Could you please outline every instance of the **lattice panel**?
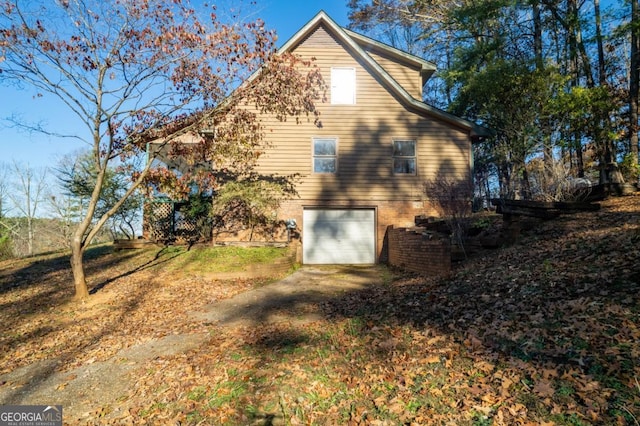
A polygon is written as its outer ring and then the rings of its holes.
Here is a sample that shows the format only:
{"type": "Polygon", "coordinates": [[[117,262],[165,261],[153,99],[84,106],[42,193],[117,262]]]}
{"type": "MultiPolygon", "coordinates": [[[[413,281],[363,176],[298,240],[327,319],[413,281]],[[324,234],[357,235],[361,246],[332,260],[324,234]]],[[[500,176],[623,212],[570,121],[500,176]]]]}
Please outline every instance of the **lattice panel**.
{"type": "Polygon", "coordinates": [[[173,238],[173,203],[169,202],[154,202],[146,205],[145,212],[145,221],[148,238],[154,241],[167,241],[173,238]]]}
{"type": "Polygon", "coordinates": [[[156,200],[145,205],[144,214],[144,234],[146,238],[153,241],[165,243],[169,242],[181,244],[182,243],[188,243],[199,240],[207,234],[208,224],[206,218],[193,218],[187,217],[185,203],[175,203],[171,201],[160,201],[156,200]]]}
{"type": "Polygon", "coordinates": [[[196,221],[192,219],[185,218],[180,212],[175,212],[174,235],[178,238],[182,238],[188,240],[197,239],[198,235],[198,231],[196,221]]]}

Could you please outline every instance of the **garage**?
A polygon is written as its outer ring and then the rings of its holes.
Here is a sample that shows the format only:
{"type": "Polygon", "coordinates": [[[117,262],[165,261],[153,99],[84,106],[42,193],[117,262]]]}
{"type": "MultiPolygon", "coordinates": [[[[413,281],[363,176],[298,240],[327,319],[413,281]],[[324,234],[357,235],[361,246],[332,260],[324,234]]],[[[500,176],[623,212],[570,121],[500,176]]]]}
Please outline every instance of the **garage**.
{"type": "Polygon", "coordinates": [[[304,209],[303,216],[303,263],[308,264],[370,264],[375,263],[376,255],[375,209],[312,209],[304,209]]]}

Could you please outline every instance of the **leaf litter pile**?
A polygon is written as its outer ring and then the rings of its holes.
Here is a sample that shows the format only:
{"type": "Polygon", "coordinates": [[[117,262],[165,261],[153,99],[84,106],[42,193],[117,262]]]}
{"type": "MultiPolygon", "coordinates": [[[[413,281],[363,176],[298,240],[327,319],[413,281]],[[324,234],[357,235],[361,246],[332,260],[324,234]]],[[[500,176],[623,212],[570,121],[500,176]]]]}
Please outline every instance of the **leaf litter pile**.
{"type": "Polygon", "coordinates": [[[640,195],[606,200],[598,212],[576,214],[537,224],[512,246],[484,253],[462,263],[449,279],[426,279],[380,268],[386,283],[325,300],[313,307],[322,319],[224,327],[192,320],[186,313],[257,285],[249,280],[217,281],[164,269],[171,257],[148,258],[149,254],[123,255],[104,254],[90,260],[90,277],[103,286],[84,307],[66,303],[71,293],[69,272],[44,261],[0,272],[0,315],[4,326],[0,340],[0,367],[4,373],[42,358],[60,357],[62,369],[106,359],[132,344],[170,334],[208,331],[210,338],[198,348],[178,355],[157,357],[137,369],[129,393],[96,408],[89,424],[372,424],[539,425],[640,424],[640,195]]]}

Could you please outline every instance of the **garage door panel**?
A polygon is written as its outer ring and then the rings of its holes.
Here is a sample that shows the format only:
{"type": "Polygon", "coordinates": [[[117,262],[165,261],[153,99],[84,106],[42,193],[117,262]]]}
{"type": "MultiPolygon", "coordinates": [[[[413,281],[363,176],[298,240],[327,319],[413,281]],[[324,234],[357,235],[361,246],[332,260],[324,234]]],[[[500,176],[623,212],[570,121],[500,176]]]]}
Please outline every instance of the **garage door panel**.
{"type": "Polygon", "coordinates": [[[373,209],[329,209],[325,210],[315,209],[305,209],[303,219],[303,263],[314,264],[366,264],[375,263],[375,213],[373,209]]]}

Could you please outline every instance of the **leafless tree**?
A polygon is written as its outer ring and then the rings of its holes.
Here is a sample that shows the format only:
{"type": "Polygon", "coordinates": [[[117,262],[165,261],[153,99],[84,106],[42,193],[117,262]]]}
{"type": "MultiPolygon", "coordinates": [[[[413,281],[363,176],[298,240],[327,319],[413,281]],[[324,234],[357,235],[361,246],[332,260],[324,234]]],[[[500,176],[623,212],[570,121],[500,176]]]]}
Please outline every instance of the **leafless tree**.
{"type": "Polygon", "coordinates": [[[10,225],[4,220],[5,216],[5,211],[7,207],[8,181],[8,170],[5,164],[0,163],[0,259],[8,258],[13,256],[13,252],[11,242],[11,236],[12,226],[10,225]]]}
{"type": "MultiPolygon", "coordinates": [[[[34,220],[37,216],[39,206],[46,200],[47,181],[47,168],[36,169],[28,165],[22,165],[14,161],[11,168],[13,179],[11,186],[13,191],[8,191],[7,195],[17,215],[25,220],[26,228],[26,255],[34,255],[35,226],[34,220]]],[[[20,235],[13,232],[16,237],[20,235]]]]}
{"type": "Polygon", "coordinates": [[[58,225],[53,233],[52,238],[61,247],[68,247],[71,241],[72,235],[80,217],[81,209],[77,200],[73,197],[68,195],[61,194],[59,195],[50,195],[48,198],[48,204],[50,212],[58,225]]]}
{"type": "MultiPolygon", "coordinates": [[[[631,38],[629,74],[629,148],[632,164],[638,165],[638,132],[639,106],[638,108],[640,89],[640,6],[638,0],[631,0],[631,38]]],[[[638,178],[636,170],[636,180],[638,178]]]]}
{"type": "Polygon", "coordinates": [[[471,200],[473,192],[473,186],[471,181],[467,178],[456,179],[444,177],[437,177],[437,178],[425,180],[423,189],[426,197],[432,204],[439,214],[445,221],[451,233],[452,242],[457,243],[464,251],[464,244],[472,212],[472,205],[471,200]]]}

